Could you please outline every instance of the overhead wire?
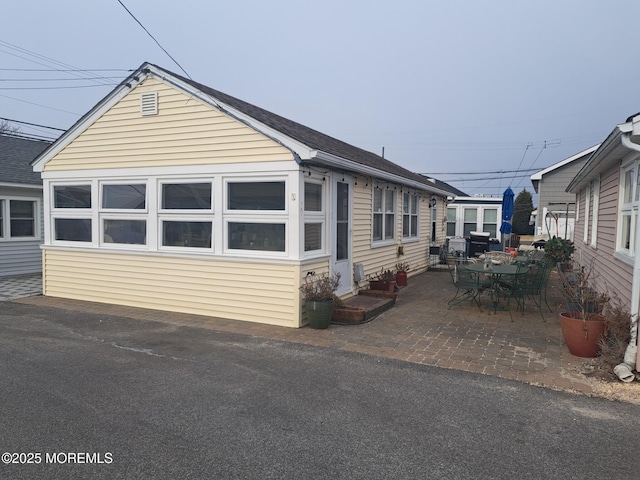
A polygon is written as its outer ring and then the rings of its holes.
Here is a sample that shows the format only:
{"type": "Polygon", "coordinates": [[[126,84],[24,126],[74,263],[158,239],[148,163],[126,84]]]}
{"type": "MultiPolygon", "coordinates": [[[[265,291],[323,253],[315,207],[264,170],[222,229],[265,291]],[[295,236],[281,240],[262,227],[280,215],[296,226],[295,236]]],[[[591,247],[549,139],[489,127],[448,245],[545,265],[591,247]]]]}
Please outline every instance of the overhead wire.
{"type": "Polygon", "coordinates": [[[159,42],[147,29],[133,14],[125,5],[121,0],[117,0],[121,5],[127,12],[139,25],[154,41],[171,60],[177,65],[188,78],[192,80],[192,78],[174,57],[162,46],[159,42]]]}

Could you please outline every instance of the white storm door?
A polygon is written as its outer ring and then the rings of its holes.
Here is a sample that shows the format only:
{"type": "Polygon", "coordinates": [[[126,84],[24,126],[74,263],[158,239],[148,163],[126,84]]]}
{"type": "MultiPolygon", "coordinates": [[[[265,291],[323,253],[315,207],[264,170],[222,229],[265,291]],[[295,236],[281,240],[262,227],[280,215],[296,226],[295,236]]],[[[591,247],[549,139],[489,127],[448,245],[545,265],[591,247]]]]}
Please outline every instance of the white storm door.
{"type": "Polygon", "coordinates": [[[345,176],[341,176],[334,178],[333,187],[332,224],[331,228],[332,234],[332,242],[331,246],[332,258],[332,273],[340,273],[341,277],[341,283],[336,295],[344,295],[353,291],[352,265],[351,250],[352,246],[351,242],[352,232],[352,210],[351,206],[352,190],[352,179],[345,176]]]}

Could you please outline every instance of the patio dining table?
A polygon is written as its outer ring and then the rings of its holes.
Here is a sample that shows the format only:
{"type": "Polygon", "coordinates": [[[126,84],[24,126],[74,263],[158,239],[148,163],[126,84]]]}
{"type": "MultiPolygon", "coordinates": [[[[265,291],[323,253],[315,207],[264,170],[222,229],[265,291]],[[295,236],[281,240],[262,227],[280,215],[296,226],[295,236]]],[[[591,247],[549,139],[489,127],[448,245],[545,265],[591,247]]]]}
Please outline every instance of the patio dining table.
{"type": "Polygon", "coordinates": [[[489,278],[489,289],[491,300],[491,309],[495,312],[498,310],[509,310],[510,314],[510,300],[515,292],[514,286],[519,282],[518,277],[527,273],[530,267],[516,264],[512,264],[492,265],[489,269],[485,269],[485,265],[477,263],[465,266],[469,270],[479,275],[486,274],[489,278]],[[508,297],[507,305],[500,305],[500,297],[508,297]]]}

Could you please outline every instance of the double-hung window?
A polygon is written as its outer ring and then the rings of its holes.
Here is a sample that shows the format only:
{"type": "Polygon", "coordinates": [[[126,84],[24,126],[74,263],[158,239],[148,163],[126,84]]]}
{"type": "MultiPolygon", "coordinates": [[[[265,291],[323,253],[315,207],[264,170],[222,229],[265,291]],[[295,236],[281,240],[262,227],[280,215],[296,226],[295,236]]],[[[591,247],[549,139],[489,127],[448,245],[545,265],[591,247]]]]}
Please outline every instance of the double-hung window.
{"type": "Polygon", "coordinates": [[[140,245],[147,245],[147,206],[146,183],[138,182],[129,183],[101,183],[100,217],[101,221],[101,236],[103,244],[140,245]]]}
{"type": "Polygon", "coordinates": [[[324,187],[323,183],[308,181],[304,181],[304,252],[319,252],[324,250],[323,246],[325,219],[325,211],[323,191],[324,187]]]}
{"type": "Polygon", "coordinates": [[[483,210],[483,232],[489,232],[491,238],[497,238],[497,222],[498,220],[497,209],[490,209],[488,208],[483,210]]]}
{"type": "Polygon", "coordinates": [[[250,180],[228,179],[226,183],[226,202],[225,209],[226,249],[230,251],[261,251],[286,253],[287,249],[287,224],[286,183],[284,179],[275,179],[248,181],[250,180]]]}
{"type": "Polygon", "coordinates": [[[403,193],[403,238],[405,239],[418,238],[418,196],[407,193],[403,193]]]}
{"type": "Polygon", "coordinates": [[[617,251],[630,256],[635,256],[634,246],[636,240],[635,238],[636,224],[638,221],[638,213],[640,201],[640,161],[637,161],[622,168],[620,183],[621,187],[620,192],[618,219],[617,251]]]}
{"type": "Polygon", "coordinates": [[[465,208],[464,211],[463,236],[468,237],[470,236],[472,231],[477,231],[477,222],[478,208],[465,208]]]}
{"type": "Polygon", "coordinates": [[[212,249],[213,219],[212,181],[169,181],[160,183],[159,227],[160,231],[160,248],[170,248],[182,249],[186,248],[201,249],[212,249]]]}
{"type": "Polygon", "coordinates": [[[457,209],[454,207],[447,207],[446,228],[446,237],[454,237],[456,234],[456,215],[457,209]]]}
{"type": "Polygon", "coordinates": [[[395,238],[394,232],[396,223],[395,210],[395,190],[383,189],[376,187],[373,190],[373,227],[372,238],[374,242],[392,240],[395,238]]]}
{"type": "Polygon", "coordinates": [[[64,185],[54,185],[52,189],[52,236],[54,241],[59,242],[84,242],[88,243],[92,242],[92,191],[91,184],[66,184],[64,185]]]}
{"type": "Polygon", "coordinates": [[[35,239],[38,235],[37,219],[38,215],[38,203],[36,200],[27,198],[15,198],[7,197],[0,200],[0,240],[6,240],[17,239],[22,240],[35,239]]]}

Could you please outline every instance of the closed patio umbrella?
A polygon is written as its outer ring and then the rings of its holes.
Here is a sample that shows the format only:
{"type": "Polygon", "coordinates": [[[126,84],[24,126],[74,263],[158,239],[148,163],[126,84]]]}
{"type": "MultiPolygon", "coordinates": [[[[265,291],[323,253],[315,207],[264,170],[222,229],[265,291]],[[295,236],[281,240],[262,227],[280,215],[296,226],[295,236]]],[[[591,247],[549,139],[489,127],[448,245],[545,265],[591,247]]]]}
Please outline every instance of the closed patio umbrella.
{"type": "Polygon", "coordinates": [[[503,195],[502,206],[502,223],[500,228],[500,232],[504,235],[509,235],[509,247],[511,238],[510,235],[512,231],[512,226],[511,222],[512,216],[514,212],[514,193],[509,186],[505,191],[503,195]]]}

